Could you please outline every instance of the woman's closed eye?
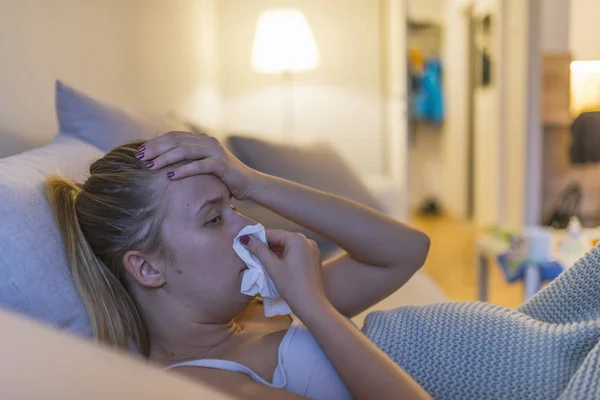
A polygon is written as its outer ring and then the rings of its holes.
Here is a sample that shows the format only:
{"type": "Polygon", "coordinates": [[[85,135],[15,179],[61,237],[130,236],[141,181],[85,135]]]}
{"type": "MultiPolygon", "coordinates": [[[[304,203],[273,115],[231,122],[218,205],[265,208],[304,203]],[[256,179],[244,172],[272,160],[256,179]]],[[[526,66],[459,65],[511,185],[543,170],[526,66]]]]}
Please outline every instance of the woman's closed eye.
{"type": "Polygon", "coordinates": [[[209,220],[205,223],[205,226],[219,226],[222,221],[222,216],[219,215],[209,220]]]}

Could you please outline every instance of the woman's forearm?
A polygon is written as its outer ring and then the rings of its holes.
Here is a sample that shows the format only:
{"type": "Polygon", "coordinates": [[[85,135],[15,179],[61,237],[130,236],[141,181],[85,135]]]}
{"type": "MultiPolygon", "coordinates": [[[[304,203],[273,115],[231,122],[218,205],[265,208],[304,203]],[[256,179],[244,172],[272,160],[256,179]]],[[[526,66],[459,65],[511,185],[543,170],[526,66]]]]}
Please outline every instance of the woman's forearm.
{"type": "Polygon", "coordinates": [[[328,358],[356,400],[371,399],[431,399],[426,391],[422,388],[401,368],[370,341],[344,317],[331,306],[307,308],[307,312],[297,314],[320,344],[328,358]]]}
{"type": "Polygon", "coordinates": [[[354,258],[367,264],[385,266],[398,263],[421,266],[426,258],[429,246],[429,238],[423,233],[413,229],[381,213],[352,201],[285,180],[264,174],[260,174],[251,193],[251,200],[315,232],[333,242],[348,252],[354,258]]]}

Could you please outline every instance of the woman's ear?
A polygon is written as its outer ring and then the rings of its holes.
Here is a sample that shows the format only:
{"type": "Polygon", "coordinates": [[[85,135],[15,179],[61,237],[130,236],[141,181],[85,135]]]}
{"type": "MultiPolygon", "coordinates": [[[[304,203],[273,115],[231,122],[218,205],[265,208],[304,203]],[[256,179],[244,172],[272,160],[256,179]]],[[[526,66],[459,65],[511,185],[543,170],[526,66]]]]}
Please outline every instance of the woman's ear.
{"type": "Polygon", "coordinates": [[[150,288],[158,288],[163,286],[166,282],[164,274],[158,269],[153,267],[153,265],[149,262],[149,258],[147,255],[140,252],[131,250],[126,252],[124,256],[123,263],[128,273],[142,286],[150,288]]]}

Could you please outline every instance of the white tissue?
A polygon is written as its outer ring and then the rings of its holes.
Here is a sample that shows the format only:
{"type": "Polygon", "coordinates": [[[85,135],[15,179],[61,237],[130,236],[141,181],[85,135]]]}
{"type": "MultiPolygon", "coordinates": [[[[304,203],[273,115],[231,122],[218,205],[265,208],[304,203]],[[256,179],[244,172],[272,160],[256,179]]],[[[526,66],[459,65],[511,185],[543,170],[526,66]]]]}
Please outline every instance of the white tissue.
{"type": "Polygon", "coordinates": [[[291,310],[285,301],[279,295],[274,284],[258,258],[247,249],[244,245],[240,243],[239,238],[244,235],[249,235],[267,244],[265,229],[261,224],[250,226],[246,226],[236,236],[233,243],[233,248],[236,253],[244,262],[248,268],[243,274],[241,289],[241,293],[251,296],[260,294],[263,300],[265,316],[270,317],[278,315],[286,315],[291,314],[291,310]]]}

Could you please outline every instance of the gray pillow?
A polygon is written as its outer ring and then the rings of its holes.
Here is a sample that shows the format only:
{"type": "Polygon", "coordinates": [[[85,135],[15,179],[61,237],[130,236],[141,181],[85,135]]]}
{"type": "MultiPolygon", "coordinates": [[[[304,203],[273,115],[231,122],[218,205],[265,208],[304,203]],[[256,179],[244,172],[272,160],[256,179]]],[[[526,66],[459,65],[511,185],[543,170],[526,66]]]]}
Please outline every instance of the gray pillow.
{"type": "MultiPolygon", "coordinates": [[[[285,145],[249,137],[237,136],[230,136],[227,140],[227,146],[232,152],[237,157],[248,166],[264,173],[279,177],[317,189],[347,198],[381,211],[382,207],[377,202],[352,169],[330,145],[323,142],[305,146],[297,145],[285,145]]],[[[272,229],[283,229],[302,233],[316,241],[323,253],[328,254],[336,249],[335,245],[326,239],[250,201],[234,202],[236,207],[243,214],[255,220],[272,229]]]]}
{"type": "Polygon", "coordinates": [[[93,145],[106,152],[119,145],[136,139],[149,138],[166,131],[186,129],[185,124],[173,117],[169,119],[149,116],[144,118],[126,113],[126,112],[92,98],[68,86],[60,81],[56,81],[55,105],[60,132],[78,137],[84,141],[93,145]]]}
{"type": "Polygon", "coordinates": [[[76,138],[59,134],[51,143],[45,146],[0,160],[0,215],[2,219],[0,226],[0,305],[61,328],[84,335],[91,335],[89,320],[82,302],[76,291],[68,267],[63,240],[55,221],[45,194],[44,180],[47,176],[57,172],[75,180],[85,180],[91,163],[104,155],[100,150],[76,138]]]}

